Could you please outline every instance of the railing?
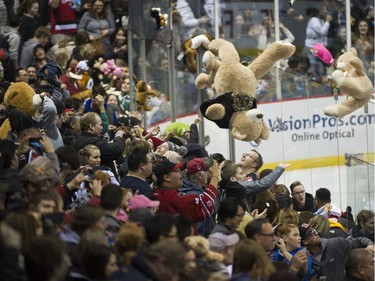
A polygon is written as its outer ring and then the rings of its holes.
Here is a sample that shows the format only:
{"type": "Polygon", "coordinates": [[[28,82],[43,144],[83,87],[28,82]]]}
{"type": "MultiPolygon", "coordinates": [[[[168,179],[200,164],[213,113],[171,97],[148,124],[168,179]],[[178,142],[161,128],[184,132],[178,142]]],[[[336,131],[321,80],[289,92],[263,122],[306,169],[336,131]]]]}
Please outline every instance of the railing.
{"type": "Polygon", "coordinates": [[[345,160],[347,180],[347,204],[352,207],[353,214],[358,214],[362,209],[375,210],[374,203],[374,199],[375,167],[374,162],[370,163],[371,159],[368,159],[367,155],[361,154],[353,154],[345,153],[345,160]]]}

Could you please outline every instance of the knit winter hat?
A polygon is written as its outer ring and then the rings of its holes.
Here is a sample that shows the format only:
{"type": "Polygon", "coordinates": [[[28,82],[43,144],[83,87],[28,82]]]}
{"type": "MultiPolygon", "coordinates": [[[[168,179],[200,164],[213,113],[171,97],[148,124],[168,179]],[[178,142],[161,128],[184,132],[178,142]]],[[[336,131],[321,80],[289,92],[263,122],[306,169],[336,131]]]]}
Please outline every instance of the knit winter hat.
{"type": "Polygon", "coordinates": [[[184,146],[179,146],[172,142],[168,141],[166,142],[168,145],[168,150],[174,151],[178,153],[182,156],[185,156],[186,155],[188,151],[186,147],[184,146]]]}
{"type": "Polygon", "coordinates": [[[156,151],[157,147],[161,145],[161,144],[165,142],[159,138],[153,136],[149,138],[152,140],[154,151],[156,151]]]}

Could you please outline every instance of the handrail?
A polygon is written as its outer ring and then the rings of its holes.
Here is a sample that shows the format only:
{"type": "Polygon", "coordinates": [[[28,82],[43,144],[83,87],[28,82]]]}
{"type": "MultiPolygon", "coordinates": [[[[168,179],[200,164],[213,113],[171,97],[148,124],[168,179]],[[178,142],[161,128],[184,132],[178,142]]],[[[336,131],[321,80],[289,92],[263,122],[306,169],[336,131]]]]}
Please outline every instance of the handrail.
{"type": "Polygon", "coordinates": [[[362,156],[363,158],[363,154],[362,153],[354,154],[346,153],[344,154],[345,158],[345,165],[349,167],[353,166],[352,165],[352,160],[359,162],[361,162],[363,164],[367,164],[371,166],[375,167],[375,165],[372,163],[370,163],[358,157],[358,156],[362,156]]]}

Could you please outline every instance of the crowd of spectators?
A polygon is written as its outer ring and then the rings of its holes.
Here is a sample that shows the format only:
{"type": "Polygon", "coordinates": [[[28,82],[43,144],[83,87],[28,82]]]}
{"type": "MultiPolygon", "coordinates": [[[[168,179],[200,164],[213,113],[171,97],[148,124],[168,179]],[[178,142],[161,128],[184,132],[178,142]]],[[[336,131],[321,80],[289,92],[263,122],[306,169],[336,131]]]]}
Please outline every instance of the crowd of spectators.
{"type": "MultiPolygon", "coordinates": [[[[130,111],[132,101],[128,61],[127,33],[123,26],[123,16],[127,11],[123,1],[94,0],[90,1],[50,0],[0,1],[0,20],[4,20],[0,32],[3,51],[0,55],[2,62],[0,104],[2,125],[10,123],[10,129],[0,141],[0,280],[50,281],[55,280],[222,280],[328,280],[374,280],[374,212],[365,209],[353,215],[349,205],[344,212],[334,202],[328,187],[311,187],[315,194],[307,193],[304,184],[299,181],[284,184],[277,182],[290,164],[282,162],[272,170],[262,169],[265,160],[257,150],[245,151],[237,163],[217,152],[209,155],[198,134],[199,117],[193,124],[180,124],[162,132],[159,126],[143,126],[138,114],[130,111]],[[35,116],[7,106],[3,101],[10,88],[30,86],[41,103],[35,116]],[[107,75],[101,68],[102,63],[111,58],[121,70],[121,75],[107,75]]],[[[165,72],[169,63],[164,45],[156,40],[144,63],[162,68],[149,74],[164,81],[164,94],[158,99],[159,108],[152,115],[161,119],[169,116],[170,107],[165,72]]],[[[204,5],[206,16],[196,17],[188,1],[178,0],[175,5],[185,26],[183,35],[191,35],[212,24],[211,0],[204,5]]],[[[361,59],[368,59],[373,42],[367,21],[358,21],[358,33],[353,39],[361,59]]],[[[264,17],[257,46],[260,50],[273,40],[271,17],[264,17]]],[[[245,11],[238,27],[242,33],[253,28],[251,12],[245,11]]],[[[327,9],[322,6],[321,18],[314,18],[327,27],[335,17],[327,15],[327,9]]],[[[280,25],[281,30],[291,42],[294,36],[286,26],[280,25]]],[[[182,77],[194,84],[192,73],[182,77]]],[[[186,85],[185,91],[194,91],[186,85]]]]}

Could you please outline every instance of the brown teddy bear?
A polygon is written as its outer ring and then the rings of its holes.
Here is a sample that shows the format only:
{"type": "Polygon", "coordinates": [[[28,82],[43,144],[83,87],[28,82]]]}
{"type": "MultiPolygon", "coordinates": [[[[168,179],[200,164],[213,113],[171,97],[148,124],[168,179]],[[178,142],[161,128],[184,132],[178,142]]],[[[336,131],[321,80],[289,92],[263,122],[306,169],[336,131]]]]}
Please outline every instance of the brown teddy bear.
{"type": "Polygon", "coordinates": [[[151,89],[151,87],[144,81],[141,80],[137,82],[136,89],[136,97],[137,109],[141,111],[143,110],[147,111],[151,111],[153,107],[149,106],[148,103],[148,97],[150,96],[154,96],[158,97],[161,95],[156,91],[151,89]]]}
{"type": "Polygon", "coordinates": [[[371,98],[372,94],[375,92],[371,81],[364,71],[364,66],[362,62],[358,57],[357,52],[355,48],[352,48],[340,56],[337,60],[336,69],[332,74],[332,79],[339,90],[347,95],[347,99],[338,104],[328,106],[324,108],[324,113],[329,116],[342,117],[351,113],[367,104],[371,98]]]}
{"type": "Polygon", "coordinates": [[[195,82],[197,88],[202,89],[206,87],[212,87],[216,92],[219,97],[207,101],[201,104],[200,109],[204,117],[214,122],[221,128],[229,128],[234,138],[243,141],[254,141],[258,144],[261,139],[267,140],[269,136],[269,130],[263,119],[263,115],[256,105],[255,94],[257,86],[257,80],[270,71],[273,66],[278,60],[290,57],[295,51],[295,46],[290,43],[282,41],[274,42],[248,66],[241,64],[239,55],[232,43],[222,39],[215,39],[209,43],[208,48],[202,59],[205,68],[210,74],[200,73],[195,82]]]}
{"type": "MultiPolygon", "coordinates": [[[[25,113],[30,116],[34,115],[36,110],[41,106],[42,102],[41,98],[37,95],[35,93],[34,89],[24,82],[18,82],[16,83],[12,83],[7,90],[4,96],[4,104],[7,109],[11,109],[14,108],[25,113]]],[[[11,131],[11,127],[9,118],[6,118],[0,128],[0,139],[5,139],[9,131],[11,131]]]]}
{"type": "Polygon", "coordinates": [[[203,47],[206,49],[209,42],[213,40],[214,38],[212,35],[208,34],[202,34],[189,39],[184,42],[183,47],[183,53],[181,53],[181,55],[185,55],[185,62],[187,63],[187,67],[190,72],[195,73],[197,72],[196,65],[197,50],[199,47],[203,47]]]}

